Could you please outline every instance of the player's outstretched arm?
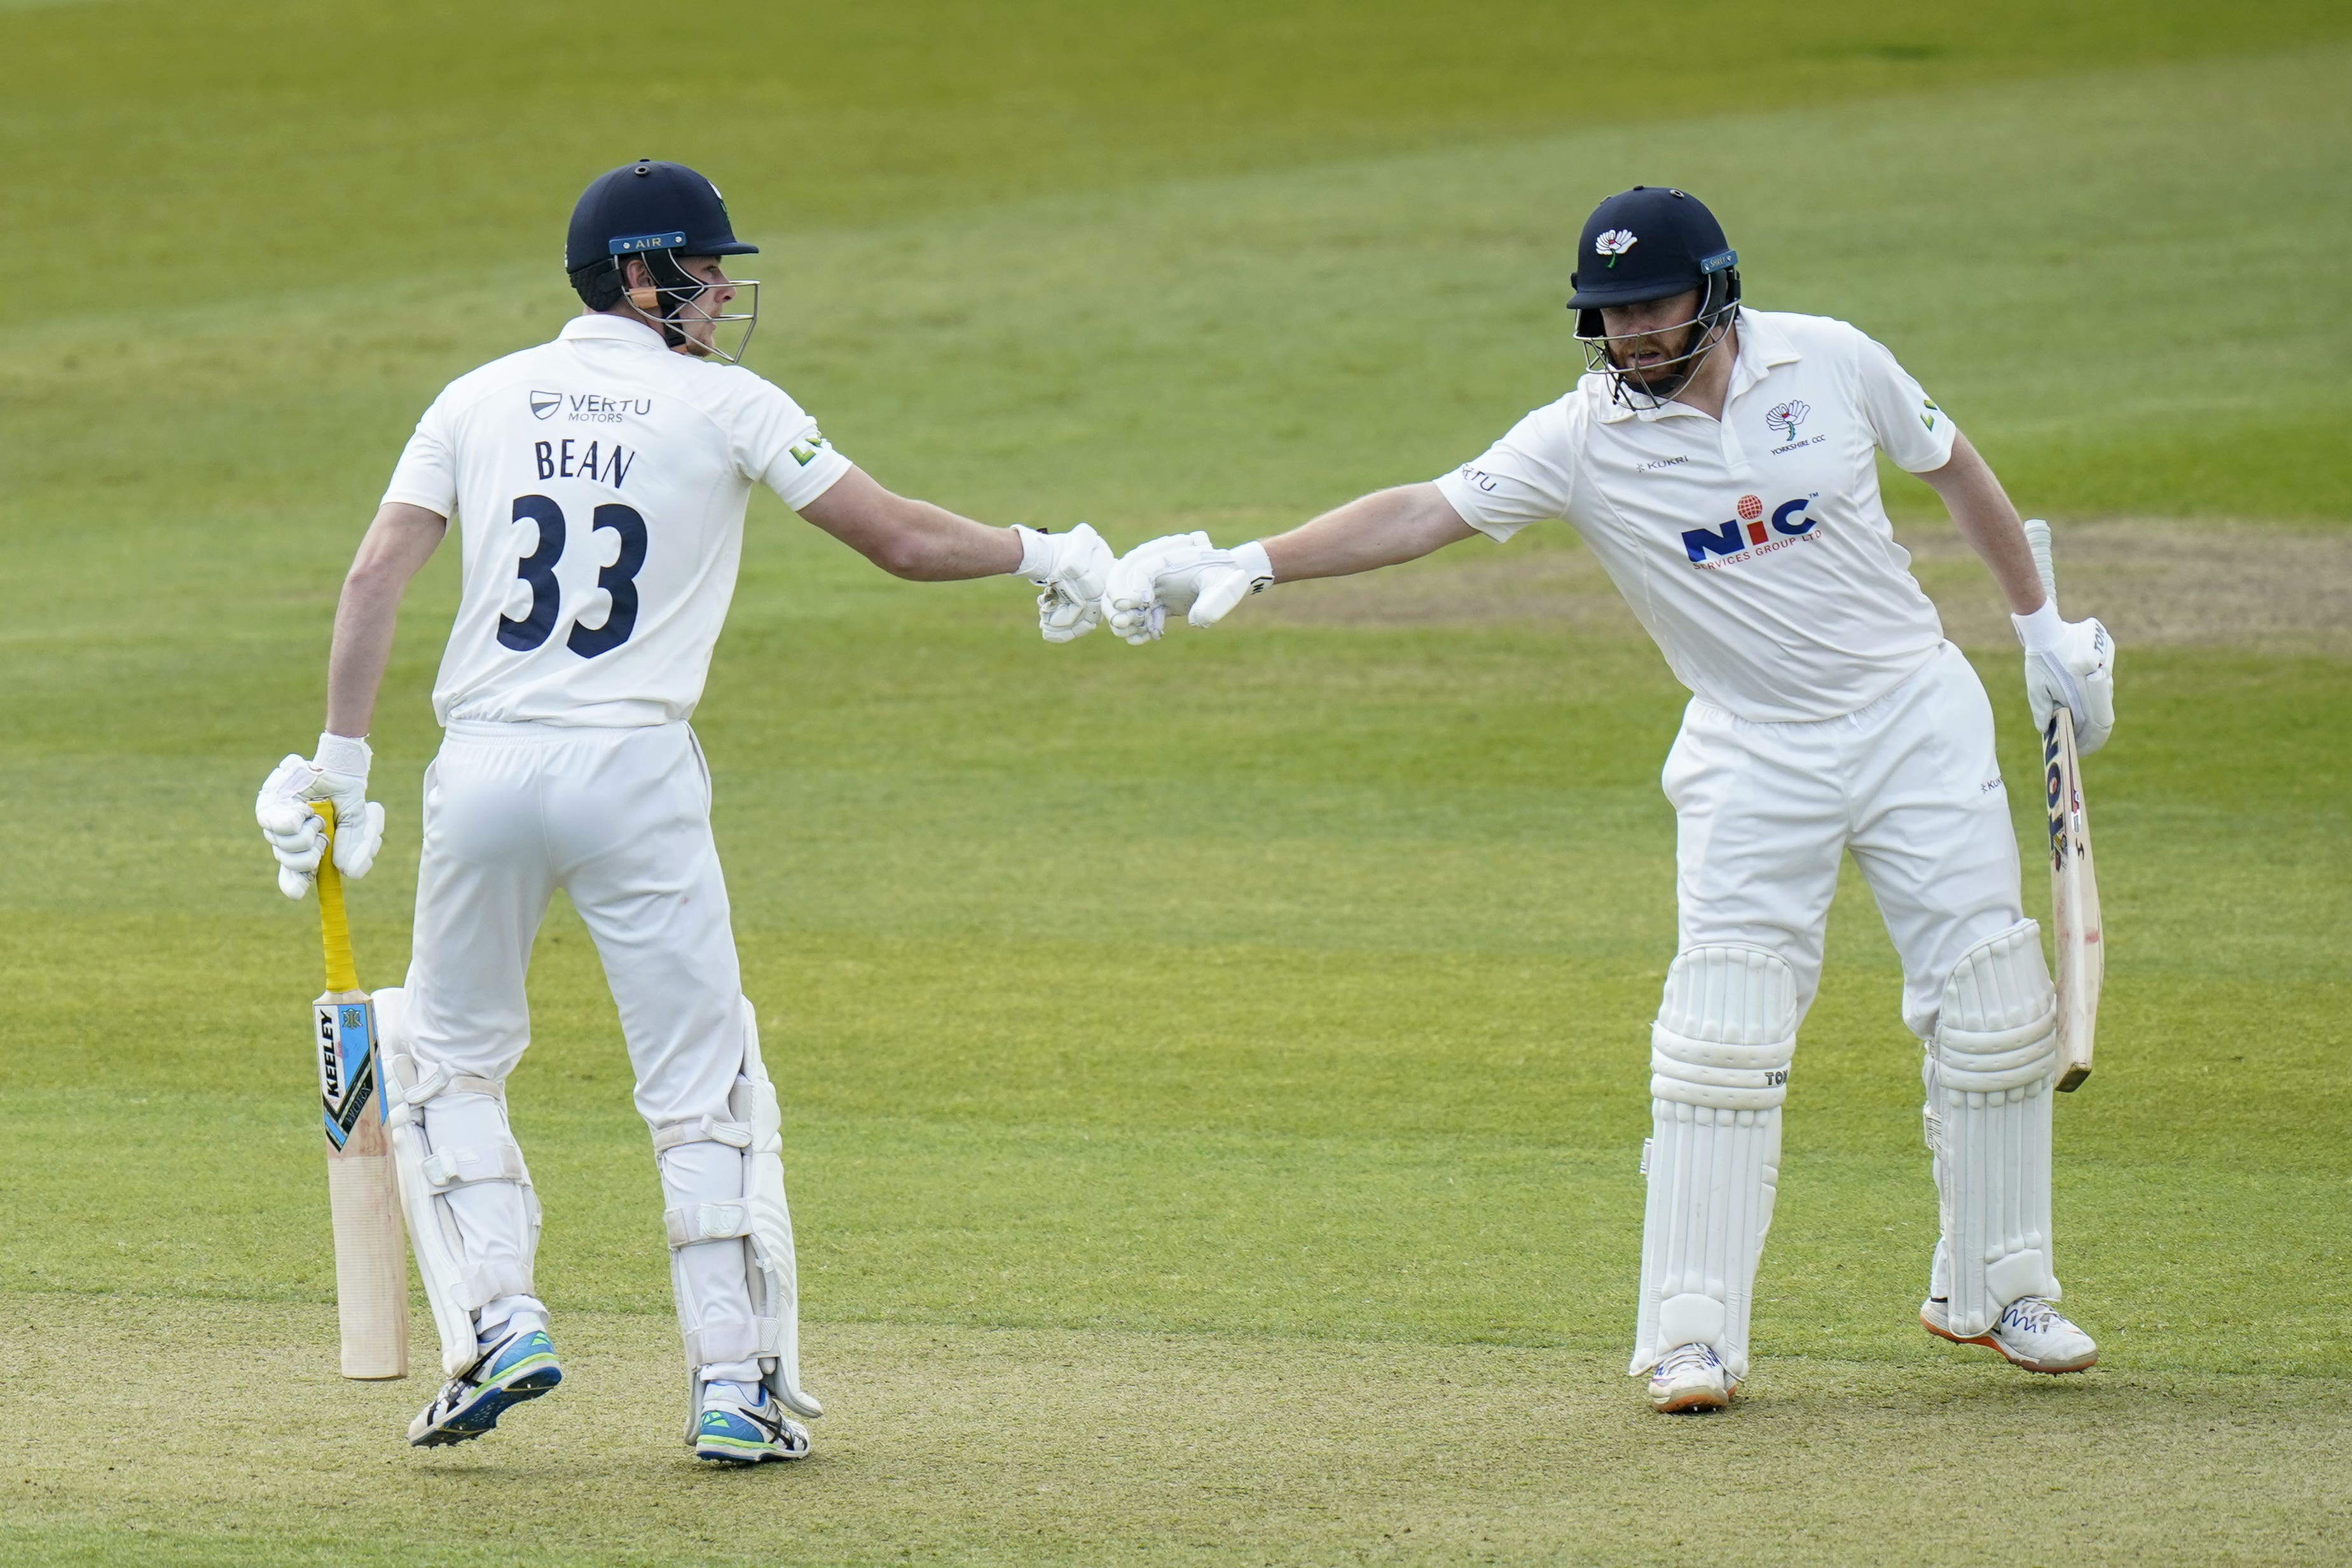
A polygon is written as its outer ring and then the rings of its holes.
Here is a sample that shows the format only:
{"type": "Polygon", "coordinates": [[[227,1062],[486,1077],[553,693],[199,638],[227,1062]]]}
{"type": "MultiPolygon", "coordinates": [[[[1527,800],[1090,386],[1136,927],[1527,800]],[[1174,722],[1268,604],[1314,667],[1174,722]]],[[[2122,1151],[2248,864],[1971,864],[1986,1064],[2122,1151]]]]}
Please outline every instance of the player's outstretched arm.
{"type": "Polygon", "coordinates": [[[2063,701],[2073,713],[2080,752],[2086,754],[2103,745],[2114,724],[2113,639],[2095,618],[2069,623],[2062,619],[2053,597],[2046,594],[2019,516],[1993,472],[1964,435],[1956,436],[1950,459],[1941,468],[1918,476],[1939,494],[1963,539],[1982,557],[2010,605],[2012,621],[2025,650],[2025,679],[2036,731],[2046,730],[2054,708],[2063,701]]]}
{"type": "Polygon", "coordinates": [[[1352,574],[1418,558],[1476,534],[1434,484],[1422,483],[1375,492],[1341,506],[1279,536],[1223,551],[1212,546],[1205,533],[1165,536],[1130,551],[1112,570],[1104,602],[1115,633],[1138,647],[1162,635],[1168,610],[1182,611],[1194,627],[1212,626],[1244,597],[1278,581],[1352,574]]]}
{"type": "Polygon", "coordinates": [[[335,865],[344,876],[364,877],[382,846],[383,806],[365,799],[371,754],[365,741],[394,637],[398,605],[408,583],[430,557],[446,533],[446,518],[425,508],[394,502],[383,505],[363,538],[339,599],[329,668],[327,721],[311,759],[289,753],[266,779],[256,801],[256,816],[278,864],[279,889],[289,898],[302,898],[315,875],[325,846],[324,826],[310,803],[330,800],[336,807],[335,865]]]}
{"type": "Polygon", "coordinates": [[[988,526],[925,501],[897,496],[854,465],[818,497],[799,510],[801,516],[896,576],[915,581],[954,581],[1002,574],[1018,575],[1037,585],[1040,630],[1047,642],[1067,642],[1092,630],[1100,618],[1099,603],[1112,555],[1092,526],[1082,523],[1065,533],[1054,534],[1016,525],[1009,528],[988,526]]]}

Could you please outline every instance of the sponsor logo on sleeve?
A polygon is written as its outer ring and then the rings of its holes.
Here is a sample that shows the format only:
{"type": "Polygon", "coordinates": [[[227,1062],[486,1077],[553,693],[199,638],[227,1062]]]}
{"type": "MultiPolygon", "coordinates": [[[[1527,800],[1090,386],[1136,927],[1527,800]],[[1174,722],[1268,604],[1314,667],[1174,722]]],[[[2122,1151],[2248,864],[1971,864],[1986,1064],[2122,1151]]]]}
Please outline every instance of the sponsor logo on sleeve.
{"type": "Polygon", "coordinates": [[[1931,432],[1936,428],[1937,417],[1941,413],[1939,407],[1930,400],[1923,400],[1923,410],[1919,416],[1925,427],[1931,432]]]}
{"type": "Polygon", "coordinates": [[[1735,518],[1717,527],[1685,530],[1680,535],[1689,562],[1699,570],[1712,570],[1745,563],[1798,542],[1819,539],[1818,520],[1806,515],[1817,493],[1769,507],[1762,497],[1749,493],[1738,498],[1735,518]]]}
{"type": "Polygon", "coordinates": [[[805,467],[814,460],[820,452],[829,445],[820,430],[812,427],[803,437],[789,447],[790,454],[799,466],[805,467]]]}

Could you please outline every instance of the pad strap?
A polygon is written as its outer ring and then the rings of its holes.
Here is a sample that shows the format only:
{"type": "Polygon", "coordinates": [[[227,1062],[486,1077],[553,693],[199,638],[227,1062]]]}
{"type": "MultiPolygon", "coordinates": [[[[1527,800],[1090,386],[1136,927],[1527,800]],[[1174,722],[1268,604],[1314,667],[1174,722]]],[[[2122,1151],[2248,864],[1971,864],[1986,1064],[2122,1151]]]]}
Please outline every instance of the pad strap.
{"type": "Polygon", "coordinates": [[[535,1294],[533,1271],[528,1263],[515,1263],[501,1267],[478,1265],[466,1268],[460,1279],[461,1300],[467,1310],[472,1312],[504,1296],[516,1295],[530,1296],[535,1294]]]}
{"type": "Polygon", "coordinates": [[[752,1221],[749,1204],[739,1200],[685,1205],[666,1210],[664,1217],[668,1244],[673,1249],[709,1241],[751,1237],[752,1221]]]}
{"type": "Polygon", "coordinates": [[[510,1140],[491,1144],[428,1152],[420,1163],[421,1171],[431,1190],[436,1196],[460,1185],[485,1181],[509,1181],[527,1187],[530,1184],[519,1146],[510,1140]]]}
{"type": "Polygon", "coordinates": [[[752,1142],[752,1130],[749,1125],[706,1115],[696,1119],[665,1124],[653,1130],[652,1142],[656,1155],[690,1143],[707,1142],[720,1143],[738,1150],[749,1149],[752,1142]]]}
{"type": "Polygon", "coordinates": [[[405,1054],[388,1055],[385,1061],[387,1089],[385,1113],[387,1123],[397,1126],[420,1124],[423,1106],[443,1092],[479,1094],[504,1103],[505,1090],[502,1081],[467,1074],[455,1073],[438,1065],[420,1074],[414,1058],[405,1054]]]}
{"type": "Polygon", "coordinates": [[[690,1366],[697,1369],[712,1364],[776,1357],[782,1352],[782,1329],[777,1319],[772,1317],[715,1323],[683,1333],[687,1359],[690,1366]]]}

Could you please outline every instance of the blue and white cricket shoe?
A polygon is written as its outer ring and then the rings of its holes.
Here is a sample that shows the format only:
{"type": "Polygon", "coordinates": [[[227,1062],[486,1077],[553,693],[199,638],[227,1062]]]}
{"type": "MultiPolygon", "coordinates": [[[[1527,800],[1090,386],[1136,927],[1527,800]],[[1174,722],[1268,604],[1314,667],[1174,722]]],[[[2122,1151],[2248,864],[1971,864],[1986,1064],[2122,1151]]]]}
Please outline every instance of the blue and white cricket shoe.
{"type": "Polygon", "coordinates": [[[810,1436],[804,1426],[788,1416],[764,1386],[754,1385],[755,1399],[744,1398],[741,1384],[716,1381],[703,1385],[701,1411],[697,1425],[694,1449],[696,1458],[729,1464],[750,1465],[770,1460],[791,1460],[805,1457],[811,1450],[810,1436]]]}
{"type": "Polygon", "coordinates": [[[1931,1297],[1922,1304],[1920,1321],[1929,1333],[1956,1343],[1992,1348],[2012,1363],[2032,1372],[2055,1375],[2087,1371],[2097,1363],[2097,1345],[2088,1335],[2041,1297],[2023,1297],[2010,1303],[1989,1331],[1976,1336],[1963,1336],[1951,1327],[1947,1300],[1931,1297]]]}
{"type": "Polygon", "coordinates": [[[476,1363],[444,1386],[437,1396],[410,1424],[407,1439],[412,1446],[443,1446],[479,1437],[495,1427],[500,1415],[513,1405],[540,1396],[556,1387],[562,1378],[549,1336],[542,1328],[511,1331],[487,1346],[476,1363]]]}
{"type": "Polygon", "coordinates": [[[1654,1409],[1662,1414],[1699,1413],[1725,1408],[1731,1401],[1735,1382],[1711,1346],[1694,1342],[1675,1347],[1660,1359],[1649,1374],[1648,1392],[1654,1409]]]}

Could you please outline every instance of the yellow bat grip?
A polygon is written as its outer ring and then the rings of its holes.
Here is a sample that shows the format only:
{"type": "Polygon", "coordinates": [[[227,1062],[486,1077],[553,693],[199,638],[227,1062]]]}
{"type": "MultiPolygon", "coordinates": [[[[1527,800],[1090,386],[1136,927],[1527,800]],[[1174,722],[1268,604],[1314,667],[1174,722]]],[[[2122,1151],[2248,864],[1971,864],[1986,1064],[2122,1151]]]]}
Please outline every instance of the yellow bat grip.
{"type": "Polygon", "coordinates": [[[359,986],[341,883],[333,860],[333,842],[337,816],[331,802],[312,802],[310,808],[325,823],[327,844],[315,877],[320,904],[326,990],[331,993],[355,991],[359,986]]]}

